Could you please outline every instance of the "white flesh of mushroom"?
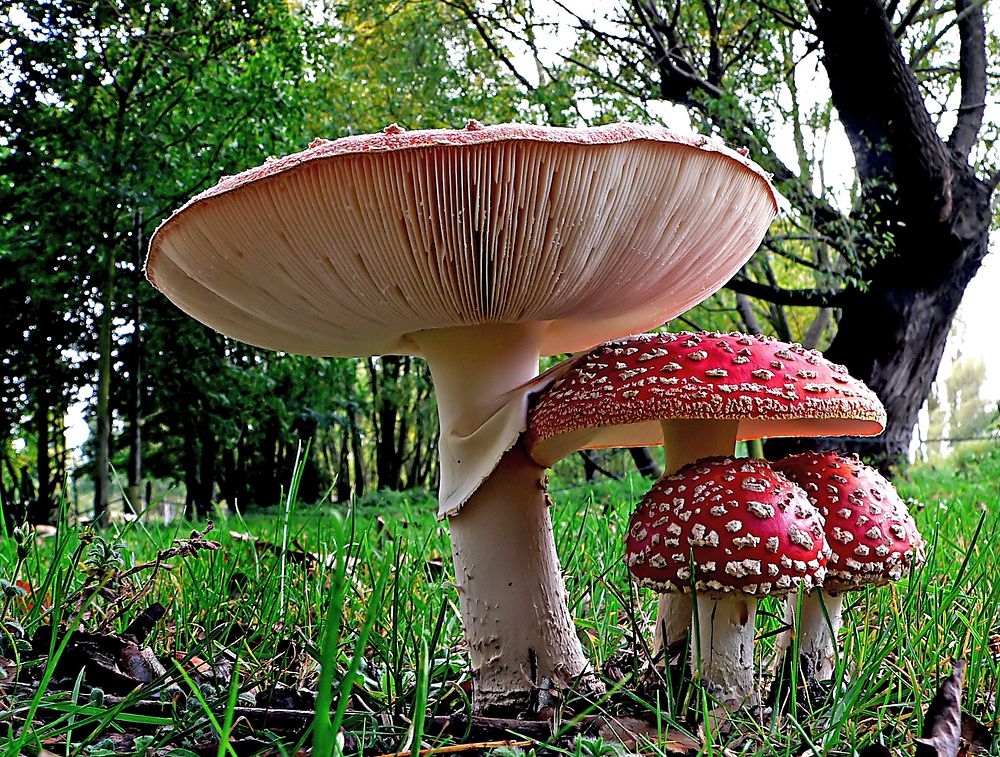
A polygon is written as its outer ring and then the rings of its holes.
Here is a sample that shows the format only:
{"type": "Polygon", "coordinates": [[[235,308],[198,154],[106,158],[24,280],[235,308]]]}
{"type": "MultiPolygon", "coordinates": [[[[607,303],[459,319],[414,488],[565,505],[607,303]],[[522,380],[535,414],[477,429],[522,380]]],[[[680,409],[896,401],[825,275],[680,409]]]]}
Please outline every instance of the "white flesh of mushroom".
{"type": "Polygon", "coordinates": [[[754,689],[753,647],[757,598],[740,593],[715,596],[697,595],[697,634],[691,648],[691,671],[700,675],[703,685],[730,713],[744,706],[755,704],[757,699],[754,689]]]}
{"type": "MultiPolygon", "coordinates": [[[[810,682],[826,681],[832,679],[835,672],[838,636],[842,625],[843,593],[829,593],[820,589],[802,593],[797,628],[798,657],[801,674],[810,682]]],[[[786,599],[785,612],[785,622],[792,627],[796,627],[796,606],[799,596],[792,594],[786,599]]],[[[776,661],[783,659],[785,651],[792,642],[791,633],[783,633],[778,639],[776,661]]]]}
{"type": "MultiPolygon", "coordinates": [[[[582,675],[588,676],[588,688],[597,688],[571,618],[555,547],[542,468],[518,445],[505,452],[495,470],[481,483],[457,515],[450,517],[450,530],[461,616],[470,654],[477,707],[479,712],[504,711],[525,706],[525,693],[544,679],[566,686],[582,675]]],[[[542,324],[465,327],[421,332],[413,336],[429,363],[437,397],[441,431],[441,454],[461,469],[464,453],[475,454],[475,440],[467,432],[481,427],[505,405],[507,393],[537,375],[542,324]]],[[[494,443],[492,434],[483,443],[494,443]]]]}
{"type": "MultiPolygon", "coordinates": [[[[715,420],[673,419],[661,421],[664,445],[665,463],[665,475],[672,474],[685,465],[705,457],[730,456],[734,453],[739,420],[715,420]]],[[[692,623],[692,596],[673,592],[660,595],[654,632],[652,653],[655,660],[666,649],[683,641],[692,623]]],[[[666,660],[662,658],[657,664],[664,665],[666,660]]]]}

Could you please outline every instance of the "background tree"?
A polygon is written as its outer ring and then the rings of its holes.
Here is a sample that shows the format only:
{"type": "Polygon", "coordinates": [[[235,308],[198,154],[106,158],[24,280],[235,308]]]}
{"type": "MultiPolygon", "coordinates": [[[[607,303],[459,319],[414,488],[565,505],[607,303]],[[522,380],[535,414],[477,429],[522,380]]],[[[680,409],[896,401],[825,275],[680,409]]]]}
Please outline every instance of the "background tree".
{"type": "MultiPolygon", "coordinates": [[[[52,504],[47,461],[53,423],[62,419],[75,387],[65,372],[78,359],[93,395],[95,433],[92,448],[96,517],[102,517],[111,496],[110,467],[115,400],[128,380],[123,348],[142,339],[144,324],[134,321],[144,299],[149,317],[165,307],[140,276],[143,241],[166,213],[195,191],[253,155],[254,161],[296,135],[295,84],[303,69],[299,24],[284,3],[264,2],[65,3],[38,1],[15,4],[0,17],[5,47],[0,168],[5,223],[13,230],[4,237],[3,261],[13,274],[3,282],[20,293],[24,340],[12,339],[14,358],[5,378],[22,388],[21,402],[35,413],[30,425],[37,440],[39,491],[31,518],[44,519],[52,504]]],[[[173,352],[166,356],[183,364],[185,356],[173,352]]]]}
{"type": "MultiPolygon", "coordinates": [[[[776,185],[791,204],[757,254],[711,307],[731,308],[732,321],[818,346],[878,392],[890,415],[885,435],[874,439],[835,442],[886,464],[902,458],[941,359],[949,327],[966,286],[985,258],[992,215],[991,199],[1000,179],[994,145],[997,123],[983,124],[990,81],[996,82],[996,40],[987,37],[983,3],[857,0],[759,2],[630,0],[599,19],[579,15],[557,2],[579,33],[571,47],[551,43],[552,56],[538,43],[554,20],[524,3],[480,3],[452,0],[475,29],[484,29],[486,18],[500,18],[504,34],[492,33],[496,53],[514,68],[511,51],[527,50],[540,71],[538,81],[572,81],[577,108],[590,121],[622,117],[657,119],[667,103],[683,107],[697,128],[749,148],[751,156],[774,174],[776,185]],[[853,184],[840,188],[824,171],[826,142],[841,128],[847,135],[856,165],[853,184]],[[807,83],[828,82],[828,95],[807,91],[807,83]]],[[[830,440],[773,444],[776,452],[830,440]]],[[[688,320],[702,320],[699,309],[688,320]]]]}

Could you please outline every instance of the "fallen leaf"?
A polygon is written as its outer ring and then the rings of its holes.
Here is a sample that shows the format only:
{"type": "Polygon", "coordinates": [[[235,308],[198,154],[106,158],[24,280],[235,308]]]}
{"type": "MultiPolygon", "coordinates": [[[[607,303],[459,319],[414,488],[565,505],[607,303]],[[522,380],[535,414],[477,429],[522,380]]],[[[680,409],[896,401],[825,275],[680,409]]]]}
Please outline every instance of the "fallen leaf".
{"type": "Polygon", "coordinates": [[[657,725],[638,718],[622,716],[602,718],[598,732],[600,737],[606,741],[617,741],[629,751],[637,751],[645,747],[656,746],[658,754],[696,755],[702,745],[692,738],[676,732],[661,731],[657,725]]]}
{"type": "Polygon", "coordinates": [[[955,661],[952,675],[944,680],[930,704],[926,713],[921,738],[915,739],[916,749],[916,757],[957,757],[962,730],[962,717],[961,702],[965,663],[965,659],[955,661]]]}
{"type": "Polygon", "coordinates": [[[159,603],[153,603],[138,614],[128,626],[122,634],[122,636],[131,636],[137,644],[142,644],[152,631],[158,621],[163,618],[166,612],[165,608],[159,603]]]}
{"type": "MultiPolygon", "coordinates": [[[[990,750],[993,744],[993,733],[991,728],[978,720],[970,714],[962,712],[961,735],[962,739],[970,748],[977,748],[986,751],[990,750]]],[[[966,753],[971,750],[963,748],[962,753],[966,753]]]]}
{"type": "Polygon", "coordinates": [[[0,656],[0,684],[10,682],[14,680],[16,669],[15,662],[0,656]]]}

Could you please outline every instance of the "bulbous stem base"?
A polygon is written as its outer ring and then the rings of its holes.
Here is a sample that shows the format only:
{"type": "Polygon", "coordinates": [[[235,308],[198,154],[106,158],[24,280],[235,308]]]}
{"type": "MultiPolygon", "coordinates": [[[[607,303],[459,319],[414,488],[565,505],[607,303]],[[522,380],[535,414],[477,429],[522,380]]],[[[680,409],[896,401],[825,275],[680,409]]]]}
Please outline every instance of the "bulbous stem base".
{"type": "Polygon", "coordinates": [[[754,686],[754,662],[753,647],[757,602],[755,598],[740,593],[717,598],[697,596],[697,633],[692,635],[695,641],[692,645],[691,658],[692,675],[700,675],[703,685],[725,709],[731,712],[741,708],[759,704],[759,698],[754,686]]]}

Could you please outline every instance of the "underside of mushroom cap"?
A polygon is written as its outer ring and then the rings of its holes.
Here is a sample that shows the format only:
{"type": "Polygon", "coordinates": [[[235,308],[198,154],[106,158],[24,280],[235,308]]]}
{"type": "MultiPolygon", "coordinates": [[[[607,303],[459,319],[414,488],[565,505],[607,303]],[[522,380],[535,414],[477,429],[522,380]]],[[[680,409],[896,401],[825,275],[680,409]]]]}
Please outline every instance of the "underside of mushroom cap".
{"type": "Polygon", "coordinates": [[[886,418],[884,406],[864,383],[850,376],[844,368],[825,359],[819,352],[761,335],[709,332],[680,332],[639,335],[606,343],[575,359],[574,365],[543,391],[530,411],[526,447],[539,464],[549,465],[578,449],[656,445],[664,443],[661,421],[673,419],[738,420],[737,439],[808,436],[872,436],[882,432],[886,418]]]}
{"type": "Polygon", "coordinates": [[[874,469],[864,464],[856,457],[830,452],[808,452],[787,457],[772,465],[799,485],[825,518],[825,529],[831,552],[824,589],[828,592],[839,592],[867,585],[880,585],[897,580],[924,561],[924,542],[908,509],[890,482],[874,469]]]}
{"type": "Polygon", "coordinates": [[[690,593],[693,575],[696,593],[712,595],[740,592],[750,595],[780,594],[795,590],[800,584],[808,589],[822,584],[825,572],[827,546],[820,514],[800,488],[760,459],[709,458],[692,463],[657,481],[634,510],[626,540],[626,563],[641,585],[663,592],[690,593]]]}
{"type": "Polygon", "coordinates": [[[752,254],[776,210],[775,195],[762,171],[740,154],[705,138],[680,136],[661,128],[629,125],[576,129],[514,125],[484,127],[471,123],[466,130],[413,131],[387,127],[385,133],[316,142],[308,149],[225,179],[175,212],[154,234],[145,271],[151,282],[187,313],[228,336],[266,348],[316,355],[420,354],[410,334],[423,330],[500,323],[544,322],[543,354],[574,350],[664,322],[717,290],[752,254]]]}

